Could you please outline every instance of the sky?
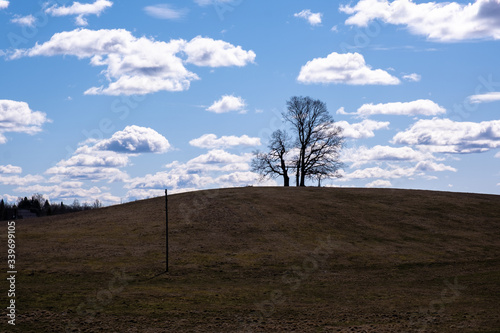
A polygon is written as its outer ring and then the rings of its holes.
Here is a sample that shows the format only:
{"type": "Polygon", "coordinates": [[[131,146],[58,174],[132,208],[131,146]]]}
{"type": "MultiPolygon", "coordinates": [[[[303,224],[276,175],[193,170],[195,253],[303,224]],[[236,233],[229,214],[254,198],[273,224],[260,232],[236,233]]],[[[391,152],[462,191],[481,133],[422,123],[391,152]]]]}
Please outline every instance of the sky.
{"type": "Polygon", "coordinates": [[[248,186],[282,186],[282,178],[260,180],[251,170],[252,152],[266,150],[271,132],[287,128],[281,117],[291,96],[306,96],[323,101],[346,139],[340,160],[346,164],[341,177],[323,181],[322,185],[342,187],[381,187],[500,194],[500,0],[433,2],[405,0],[310,1],[191,0],[162,2],[140,1],[0,1],[0,197],[13,204],[17,198],[39,193],[52,202],[100,202],[109,205],[163,195],[166,188],[171,193],[212,188],[248,186]]]}

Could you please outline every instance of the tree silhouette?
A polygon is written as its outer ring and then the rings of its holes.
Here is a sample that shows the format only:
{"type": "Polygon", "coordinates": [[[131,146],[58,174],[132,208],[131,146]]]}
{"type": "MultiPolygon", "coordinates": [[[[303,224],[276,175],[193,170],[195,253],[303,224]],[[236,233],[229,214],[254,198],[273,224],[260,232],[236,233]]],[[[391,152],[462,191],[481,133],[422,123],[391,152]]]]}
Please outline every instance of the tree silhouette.
{"type": "Polygon", "coordinates": [[[252,171],[260,174],[262,179],[268,176],[273,177],[282,176],[284,181],[284,186],[289,186],[289,178],[288,171],[290,167],[287,163],[286,159],[290,148],[290,139],[287,133],[281,130],[277,130],[271,134],[271,140],[268,146],[269,150],[268,153],[254,152],[255,157],[252,161],[252,171]]]}
{"type": "Polygon", "coordinates": [[[287,103],[287,110],[282,113],[284,119],[290,126],[295,136],[293,144],[285,131],[278,130],[272,134],[267,153],[254,152],[255,157],[252,163],[252,170],[258,173],[263,177],[269,176],[274,177],[278,175],[283,176],[285,186],[289,185],[289,170],[295,170],[296,186],[305,186],[305,179],[318,179],[318,185],[325,178],[340,177],[338,170],[344,166],[339,160],[340,151],[343,146],[344,140],[341,128],[335,125],[333,118],[327,111],[326,104],[319,100],[314,100],[309,97],[301,97],[293,96],[287,103]]]}

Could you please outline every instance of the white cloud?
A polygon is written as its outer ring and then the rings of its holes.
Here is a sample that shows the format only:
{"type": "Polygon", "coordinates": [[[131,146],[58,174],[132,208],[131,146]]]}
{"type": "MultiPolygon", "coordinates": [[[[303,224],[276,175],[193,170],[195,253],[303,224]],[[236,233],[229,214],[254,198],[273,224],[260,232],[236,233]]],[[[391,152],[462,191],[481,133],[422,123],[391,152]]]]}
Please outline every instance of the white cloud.
{"type": "Polygon", "coordinates": [[[260,138],[254,137],[250,137],[246,135],[243,135],[239,137],[235,136],[223,136],[219,138],[214,134],[205,134],[200,137],[190,141],[189,144],[196,147],[208,149],[223,148],[230,148],[240,146],[246,146],[248,147],[261,145],[260,138]]]}
{"type": "Polygon", "coordinates": [[[100,141],[95,146],[96,149],[102,150],[106,150],[124,153],[163,153],[169,150],[171,147],[167,139],[153,129],[149,128],[133,125],[131,126],[127,126],[123,131],[119,131],[113,134],[110,139],[105,139],[100,141]]]}
{"type": "Polygon", "coordinates": [[[494,157],[496,158],[500,158],[500,152],[496,153],[494,157]]]}
{"type": "Polygon", "coordinates": [[[337,109],[336,114],[347,115],[348,115],[351,114],[346,112],[344,107],[339,107],[341,108],[337,109]]]}
{"type": "Polygon", "coordinates": [[[39,193],[41,194],[53,204],[60,201],[70,202],[75,199],[79,199],[81,203],[86,202],[91,205],[98,198],[101,202],[114,203],[120,203],[120,198],[113,195],[108,192],[103,192],[104,188],[95,186],[88,188],[84,188],[84,183],[76,181],[68,181],[66,182],[61,182],[55,185],[40,185],[38,184],[14,189],[14,191],[18,191],[24,193],[39,193]]]}
{"type": "Polygon", "coordinates": [[[496,0],[477,0],[473,3],[463,4],[455,2],[444,2],[438,3],[434,2],[416,3],[410,0],[397,0],[390,2],[386,0],[361,0],[354,6],[340,6],[340,11],[352,15],[344,22],[349,25],[366,26],[372,21],[379,19],[386,23],[406,26],[412,34],[427,36],[428,39],[440,42],[454,42],[463,40],[482,39],[500,39],[500,2],[496,0]]]}
{"type": "Polygon", "coordinates": [[[365,187],[371,188],[386,187],[392,187],[391,181],[378,179],[365,185],[365,187]]]}
{"type": "Polygon", "coordinates": [[[236,46],[221,40],[216,40],[199,36],[197,36],[184,46],[183,50],[187,57],[186,62],[194,64],[198,66],[217,67],[221,67],[236,66],[241,67],[254,62],[256,55],[252,50],[248,51],[243,50],[241,46],[236,46]]]}
{"type": "Polygon", "coordinates": [[[9,5],[9,1],[5,0],[0,0],[0,9],[4,9],[8,7],[9,5]]]}
{"type": "Polygon", "coordinates": [[[321,24],[322,20],[322,13],[314,13],[309,9],[305,9],[298,13],[295,13],[294,16],[295,17],[306,19],[309,23],[310,25],[315,26],[321,24]]]}
{"type": "Polygon", "coordinates": [[[347,138],[358,139],[363,138],[374,137],[374,130],[388,129],[391,122],[380,122],[366,119],[359,123],[351,124],[345,121],[341,121],[335,122],[335,125],[343,128],[342,135],[347,138]]]}
{"type": "Polygon", "coordinates": [[[136,38],[129,32],[123,29],[103,30],[76,29],[72,31],[57,33],[52,36],[50,40],[26,50],[21,49],[15,50],[10,56],[11,60],[21,57],[68,55],[74,55],[80,59],[89,57],[91,66],[107,66],[103,73],[109,83],[108,87],[101,86],[88,89],[84,94],[93,95],[140,95],[163,91],[183,91],[189,89],[191,81],[200,79],[197,75],[187,70],[184,66],[184,62],[193,63],[198,66],[243,66],[255,57],[254,51],[245,51],[228,43],[207,38],[196,37],[190,42],[180,39],[167,42],[158,41],[145,37],[136,38]],[[187,60],[180,59],[181,55],[187,55],[187,60]]]}
{"type": "Polygon", "coordinates": [[[348,148],[343,150],[341,160],[344,162],[352,163],[351,167],[355,167],[374,162],[416,161],[432,160],[436,158],[430,153],[426,153],[414,150],[410,147],[395,147],[376,145],[376,146],[369,148],[362,146],[358,148],[348,148]]]}
{"type": "Polygon", "coordinates": [[[339,179],[339,181],[346,181],[356,179],[383,178],[384,179],[407,177],[413,176],[414,172],[414,168],[394,167],[388,169],[384,169],[380,167],[369,167],[371,168],[359,169],[347,174],[344,174],[342,178],[339,179]]]}
{"type": "Polygon", "coordinates": [[[7,194],[3,194],[2,196],[0,193],[0,200],[2,200],[3,199],[5,203],[17,203],[17,201],[18,197],[16,196],[11,195],[7,194]]]}
{"type": "Polygon", "coordinates": [[[491,102],[500,101],[500,92],[489,92],[489,93],[473,95],[468,97],[469,102],[474,104],[491,102]]]}
{"type": "Polygon", "coordinates": [[[400,83],[399,79],[391,75],[386,71],[379,69],[374,70],[366,64],[363,55],[356,53],[351,53],[341,54],[334,52],[323,58],[316,58],[306,63],[301,69],[297,80],[302,83],[339,83],[353,85],[396,85],[400,83]]]}
{"type": "Polygon", "coordinates": [[[107,66],[103,73],[110,82],[108,87],[95,87],[87,90],[85,94],[125,95],[140,94],[146,94],[163,90],[170,91],[180,91],[188,89],[191,81],[198,79],[197,75],[188,71],[184,66],[181,59],[174,55],[181,51],[184,41],[158,42],[144,37],[136,38],[129,32],[121,29],[109,30],[97,30],[77,29],[72,31],[58,33],[52,36],[50,40],[27,50],[17,50],[12,57],[29,56],[40,56],[73,55],[79,58],[91,58],[91,66],[107,66]]]}
{"type": "Polygon", "coordinates": [[[403,76],[403,80],[404,79],[410,82],[419,82],[421,79],[421,75],[420,75],[416,73],[411,73],[413,74],[408,74],[403,76]]]}
{"type": "Polygon", "coordinates": [[[76,25],[83,26],[87,25],[88,23],[85,16],[92,15],[100,16],[103,11],[113,5],[112,1],[104,0],[97,0],[93,3],[83,4],[79,2],[75,2],[69,7],[64,6],[60,6],[54,5],[45,9],[45,13],[46,13],[52,16],[61,16],[78,15],[75,19],[76,25]]]}
{"type": "Polygon", "coordinates": [[[16,175],[12,176],[5,176],[1,174],[0,175],[0,184],[6,185],[25,186],[34,183],[39,183],[44,181],[43,177],[39,175],[32,175],[30,174],[23,176],[16,175]]]}
{"type": "Polygon", "coordinates": [[[193,173],[189,173],[179,167],[172,170],[158,172],[154,174],[148,174],[142,177],[136,177],[127,182],[125,188],[132,190],[150,190],[155,189],[159,190],[167,188],[175,190],[181,188],[196,188],[198,189],[205,188],[214,181],[212,178],[193,173]]]}
{"type": "Polygon", "coordinates": [[[29,106],[26,102],[22,102],[9,100],[0,100],[0,144],[7,142],[7,139],[3,133],[10,132],[26,133],[32,135],[41,131],[42,125],[47,122],[51,122],[43,112],[31,110],[29,106]]]}
{"type": "Polygon", "coordinates": [[[0,174],[11,174],[22,173],[22,168],[18,166],[14,166],[9,164],[7,165],[0,165],[0,174]]]}
{"type": "Polygon", "coordinates": [[[101,151],[92,147],[85,145],[77,149],[69,159],[58,162],[56,166],[65,167],[123,167],[129,164],[129,158],[127,155],[114,152],[106,151],[101,151]]]}
{"type": "Polygon", "coordinates": [[[216,101],[209,107],[205,110],[217,113],[225,113],[233,111],[237,111],[241,113],[245,113],[246,111],[245,109],[246,105],[245,101],[241,97],[237,97],[232,95],[224,95],[220,99],[216,101]]]}
{"type": "Polygon", "coordinates": [[[457,170],[456,168],[439,163],[439,164],[432,161],[421,161],[415,166],[415,171],[428,172],[438,172],[449,171],[456,172],[457,170]]]}
{"type": "MultiPolygon", "coordinates": [[[[338,180],[341,181],[347,181],[357,179],[368,179],[372,178],[379,179],[396,179],[405,177],[408,178],[415,176],[417,176],[429,178],[426,174],[426,172],[442,172],[447,171],[456,172],[457,170],[452,167],[430,161],[420,161],[413,167],[390,166],[385,169],[378,166],[363,169],[359,169],[347,174],[343,174],[343,177],[338,180]]],[[[435,177],[430,177],[430,178],[435,179],[435,177]]]]}
{"type": "MultiPolygon", "coordinates": [[[[215,149],[198,156],[190,160],[182,166],[188,171],[192,172],[217,171],[221,171],[225,172],[230,171],[245,171],[250,169],[249,162],[253,159],[253,154],[249,153],[238,155],[232,154],[220,149],[215,149]]],[[[175,163],[173,166],[177,166],[175,163]]]]}
{"type": "MultiPolygon", "coordinates": [[[[251,185],[258,183],[260,175],[250,171],[244,172],[236,172],[221,176],[214,181],[222,186],[220,187],[235,187],[251,185]]],[[[276,182],[271,182],[274,183],[276,182]]]]}
{"type": "MultiPolygon", "coordinates": [[[[131,189],[129,193],[132,196],[148,194],[150,190],[159,190],[167,188],[175,192],[192,189],[199,189],[211,187],[222,187],[239,186],[257,183],[258,176],[250,171],[250,162],[253,158],[253,154],[249,153],[238,155],[229,153],[220,149],[215,149],[198,156],[184,163],[176,161],[166,165],[167,171],[158,172],[155,174],[149,174],[143,177],[138,177],[128,180],[125,188],[131,189]],[[143,193],[139,191],[147,191],[143,193]]],[[[273,181],[267,181],[261,184],[277,184],[273,181]]]]}
{"type": "Polygon", "coordinates": [[[127,180],[129,177],[127,173],[122,171],[118,168],[111,167],[91,166],[63,166],[64,161],[59,163],[55,166],[48,169],[45,173],[49,175],[58,176],[58,179],[84,180],[97,181],[105,180],[109,183],[127,180]]]}
{"type": "Polygon", "coordinates": [[[26,15],[28,16],[18,17],[13,17],[15,18],[11,19],[11,22],[22,26],[26,26],[33,27],[36,21],[35,17],[32,15],[26,15]]]}
{"type": "Polygon", "coordinates": [[[46,173],[53,176],[57,179],[86,180],[96,181],[105,180],[111,182],[125,181],[129,179],[128,174],[120,169],[130,164],[130,156],[143,153],[162,153],[168,151],[170,147],[168,140],[158,133],[150,128],[141,127],[133,125],[127,127],[122,131],[115,132],[109,139],[95,140],[87,140],[87,143],[92,145],[84,145],[78,148],[70,158],[58,162],[55,166],[48,169],[46,173]]]}
{"type": "MultiPolygon", "coordinates": [[[[127,192],[126,197],[130,200],[139,200],[157,197],[162,196],[164,196],[164,189],[133,189],[128,191],[127,192]]],[[[172,194],[173,191],[169,191],[169,195],[172,194]]]]}
{"type": "Polygon", "coordinates": [[[187,13],[187,9],[174,9],[171,5],[167,4],[160,4],[156,5],[147,6],[143,9],[147,14],[153,17],[161,19],[176,20],[181,19],[185,17],[187,13]]]}
{"type": "Polygon", "coordinates": [[[393,138],[392,142],[397,144],[410,145],[415,145],[422,149],[430,151],[448,153],[474,153],[481,152],[500,147],[500,120],[486,121],[478,123],[470,122],[457,122],[447,119],[441,119],[436,118],[429,120],[419,120],[405,131],[397,133],[393,138]]]}
{"type": "Polygon", "coordinates": [[[430,100],[425,99],[415,100],[416,101],[407,102],[381,103],[375,105],[371,103],[362,105],[357,111],[356,113],[351,113],[352,115],[367,116],[379,114],[388,115],[425,116],[437,115],[446,113],[446,109],[430,100]]]}

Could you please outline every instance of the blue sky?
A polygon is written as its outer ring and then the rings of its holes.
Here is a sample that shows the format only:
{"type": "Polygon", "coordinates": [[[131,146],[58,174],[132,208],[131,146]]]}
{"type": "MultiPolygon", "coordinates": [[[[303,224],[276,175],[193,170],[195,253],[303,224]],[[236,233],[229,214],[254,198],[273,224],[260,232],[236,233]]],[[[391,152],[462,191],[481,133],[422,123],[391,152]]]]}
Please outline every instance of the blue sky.
{"type": "Polygon", "coordinates": [[[348,2],[316,1],[201,0],[160,2],[140,1],[0,1],[0,196],[9,203],[38,192],[53,202],[92,202],[97,198],[107,205],[161,195],[167,187],[172,193],[207,188],[255,185],[282,185],[281,178],[261,180],[249,169],[253,151],[266,149],[268,137],[275,129],[284,128],[280,115],[291,96],[307,96],[324,101],[338,125],[343,127],[346,144],[341,157],[346,164],[342,178],[324,181],[326,186],[389,187],[500,194],[500,0],[489,0],[446,2],[361,0],[348,2]]]}

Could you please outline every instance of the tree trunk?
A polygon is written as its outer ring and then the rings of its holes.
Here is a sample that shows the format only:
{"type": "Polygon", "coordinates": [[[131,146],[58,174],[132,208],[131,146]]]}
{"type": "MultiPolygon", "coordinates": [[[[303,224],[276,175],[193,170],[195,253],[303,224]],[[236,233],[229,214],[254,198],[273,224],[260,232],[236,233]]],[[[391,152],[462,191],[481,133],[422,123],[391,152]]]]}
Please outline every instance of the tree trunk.
{"type": "Polygon", "coordinates": [[[300,159],[297,163],[296,172],[296,186],[299,187],[300,177],[300,159]]]}
{"type": "MultiPolygon", "coordinates": [[[[300,181],[300,186],[304,187],[305,185],[305,174],[304,170],[301,170],[300,181]]],[[[303,167],[302,169],[304,169],[303,167]]]]}
{"type": "Polygon", "coordinates": [[[290,182],[289,176],[285,174],[283,177],[284,177],[284,185],[285,187],[289,187],[289,180],[290,182]]]}
{"type": "Polygon", "coordinates": [[[300,158],[300,186],[305,186],[305,151],[306,147],[304,145],[301,149],[300,155],[299,160],[300,158]]]}

